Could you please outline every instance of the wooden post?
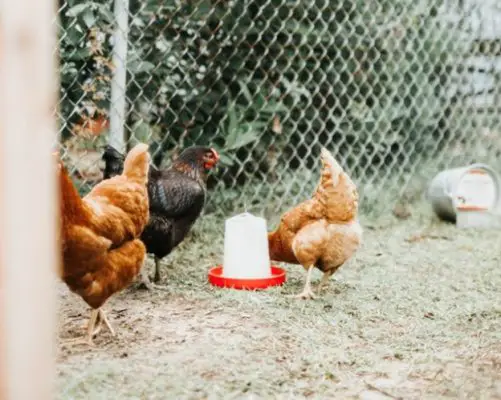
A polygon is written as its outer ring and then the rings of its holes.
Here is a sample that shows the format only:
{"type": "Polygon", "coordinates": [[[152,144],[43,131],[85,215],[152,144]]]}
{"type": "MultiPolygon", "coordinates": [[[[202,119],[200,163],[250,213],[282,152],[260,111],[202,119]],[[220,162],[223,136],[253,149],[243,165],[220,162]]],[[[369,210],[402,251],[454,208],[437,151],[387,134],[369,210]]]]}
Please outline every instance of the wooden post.
{"type": "Polygon", "coordinates": [[[55,168],[51,150],[56,139],[56,126],[53,112],[56,98],[57,82],[55,70],[55,5],[54,1],[4,0],[0,6],[0,234],[0,399],[13,400],[41,399],[46,400],[53,398],[55,325],[55,273],[57,265],[56,237],[57,207],[55,168]]]}
{"type": "MultiPolygon", "coordinates": [[[[3,327],[5,322],[4,307],[5,302],[4,297],[3,273],[0,277],[0,356],[6,353],[6,347],[4,331],[3,327]]],[[[6,375],[5,362],[4,358],[0,358],[0,399],[6,398],[7,393],[6,382],[6,375]]],[[[3,175],[4,174],[0,173],[0,226],[3,226],[3,220],[2,216],[4,208],[3,199],[3,187],[4,189],[3,175]]],[[[3,261],[3,249],[2,242],[3,244],[2,236],[3,228],[0,232],[0,273],[2,269],[1,259],[3,261]]],[[[0,130],[0,137],[2,134],[0,130]]],[[[1,53],[0,56],[1,59],[1,53]]]]}

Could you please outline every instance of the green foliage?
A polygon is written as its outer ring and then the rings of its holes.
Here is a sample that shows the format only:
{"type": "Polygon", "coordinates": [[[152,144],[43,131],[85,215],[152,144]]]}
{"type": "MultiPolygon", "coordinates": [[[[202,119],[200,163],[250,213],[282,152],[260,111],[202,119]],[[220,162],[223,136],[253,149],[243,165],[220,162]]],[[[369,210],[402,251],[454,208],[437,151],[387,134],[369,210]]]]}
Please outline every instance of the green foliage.
{"type": "MultiPolygon", "coordinates": [[[[448,79],[447,67],[460,51],[446,25],[439,23],[436,4],[429,8],[427,2],[412,1],[318,0],[303,2],[292,0],[229,0],[221,1],[131,0],[127,92],[129,114],[127,124],[133,137],[158,141],[163,152],[194,144],[211,144],[221,150],[222,158],[229,168],[223,178],[228,183],[243,182],[247,176],[273,176],[270,172],[279,163],[290,169],[317,161],[319,144],[335,148],[347,163],[367,173],[421,156],[437,145],[437,130],[442,129],[447,113],[448,102],[445,96],[448,79]]],[[[62,4],[61,35],[63,118],[72,123],[82,114],[96,112],[105,116],[109,109],[111,6],[110,2],[84,2],[80,0],[67,0],[62,4]]]]}
{"type": "Polygon", "coordinates": [[[63,138],[68,138],[72,126],[90,118],[107,115],[109,107],[110,83],[112,66],[109,59],[110,47],[107,38],[110,34],[113,18],[109,5],[102,2],[83,2],[79,0],[68,0],[60,3],[59,21],[60,25],[59,35],[61,66],[60,72],[61,86],[61,105],[60,109],[63,129],[63,138]]]}

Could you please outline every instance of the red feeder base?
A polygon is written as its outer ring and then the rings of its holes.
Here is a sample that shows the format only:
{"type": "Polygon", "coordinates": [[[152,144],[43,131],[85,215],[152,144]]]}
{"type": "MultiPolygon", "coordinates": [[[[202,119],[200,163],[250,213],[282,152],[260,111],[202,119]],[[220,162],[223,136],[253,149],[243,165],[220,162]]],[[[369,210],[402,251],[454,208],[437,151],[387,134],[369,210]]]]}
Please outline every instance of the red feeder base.
{"type": "Polygon", "coordinates": [[[245,279],[227,278],[222,276],[223,267],[220,265],[209,270],[208,279],[211,284],[215,286],[243,290],[261,290],[269,287],[281,285],[286,281],[286,274],[285,270],[276,266],[271,266],[271,271],[272,275],[270,278],[258,279],[245,279]]]}

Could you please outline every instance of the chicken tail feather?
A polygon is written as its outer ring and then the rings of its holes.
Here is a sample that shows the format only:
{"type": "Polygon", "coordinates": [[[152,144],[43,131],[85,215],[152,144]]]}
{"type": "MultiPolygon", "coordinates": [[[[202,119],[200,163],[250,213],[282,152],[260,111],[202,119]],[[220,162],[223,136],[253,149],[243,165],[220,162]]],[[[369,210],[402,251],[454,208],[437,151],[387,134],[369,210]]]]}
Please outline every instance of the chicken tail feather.
{"type": "Polygon", "coordinates": [[[321,148],[321,159],[323,166],[319,184],[316,191],[315,196],[324,207],[327,219],[333,221],[349,221],[355,217],[358,209],[358,192],[355,184],[327,149],[321,148]]]}
{"type": "Polygon", "coordinates": [[[60,163],[59,176],[59,180],[61,200],[60,204],[62,219],[78,220],[81,218],[85,218],[86,214],[85,207],[78,191],[71,180],[65,167],[60,163]]]}
{"type": "Polygon", "coordinates": [[[148,145],[143,143],[139,143],[128,153],[124,163],[123,175],[130,179],[134,180],[141,184],[146,184],[148,180],[148,176],[150,160],[150,156],[148,152],[148,145]]]}

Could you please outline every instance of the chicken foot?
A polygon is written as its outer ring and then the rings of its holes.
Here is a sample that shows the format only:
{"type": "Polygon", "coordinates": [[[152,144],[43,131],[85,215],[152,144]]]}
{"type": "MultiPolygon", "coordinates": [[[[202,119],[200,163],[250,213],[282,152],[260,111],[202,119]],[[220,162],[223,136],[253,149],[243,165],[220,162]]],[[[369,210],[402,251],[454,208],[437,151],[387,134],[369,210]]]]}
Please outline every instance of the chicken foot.
{"type": "Polygon", "coordinates": [[[72,345],[85,344],[90,346],[94,346],[93,337],[99,333],[102,329],[102,323],[106,326],[110,332],[112,336],[116,335],[114,330],[111,325],[106,315],[100,307],[99,309],[92,309],[90,317],[87,326],[87,333],[84,337],[80,337],[72,339],[66,340],[63,343],[63,345],[72,345]]]}
{"type": "Polygon", "coordinates": [[[101,330],[103,322],[110,332],[112,336],[116,336],[115,332],[109,321],[109,320],[104,312],[100,307],[97,311],[98,311],[98,317],[96,321],[97,325],[94,330],[92,336],[94,336],[98,334],[101,330]]]}
{"type": "Polygon", "coordinates": [[[87,332],[86,341],[88,345],[92,346],[94,345],[93,341],[93,337],[98,334],[101,330],[103,322],[110,332],[112,336],[116,335],[114,330],[111,325],[106,315],[100,307],[99,309],[92,309],[91,314],[87,328],[87,332]]]}
{"type": "Polygon", "coordinates": [[[314,266],[312,265],[310,266],[309,266],[306,278],[306,280],[304,288],[302,292],[296,295],[287,296],[289,297],[305,299],[312,299],[316,298],[316,296],[313,292],[311,286],[311,277],[314,266]]]}
{"type": "Polygon", "coordinates": [[[161,290],[168,290],[166,286],[159,285],[155,282],[160,282],[160,258],[155,257],[155,267],[154,284],[150,279],[146,266],[142,266],[140,274],[140,282],[137,288],[145,289],[151,291],[154,289],[161,290]]]}
{"type": "Polygon", "coordinates": [[[332,269],[325,272],[324,273],[322,278],[318,286],[317,291],[319,293],[321,293],[326,285],[328,285],[328,282],[331,277],[335,271],[335,270],[332,269]]]}

